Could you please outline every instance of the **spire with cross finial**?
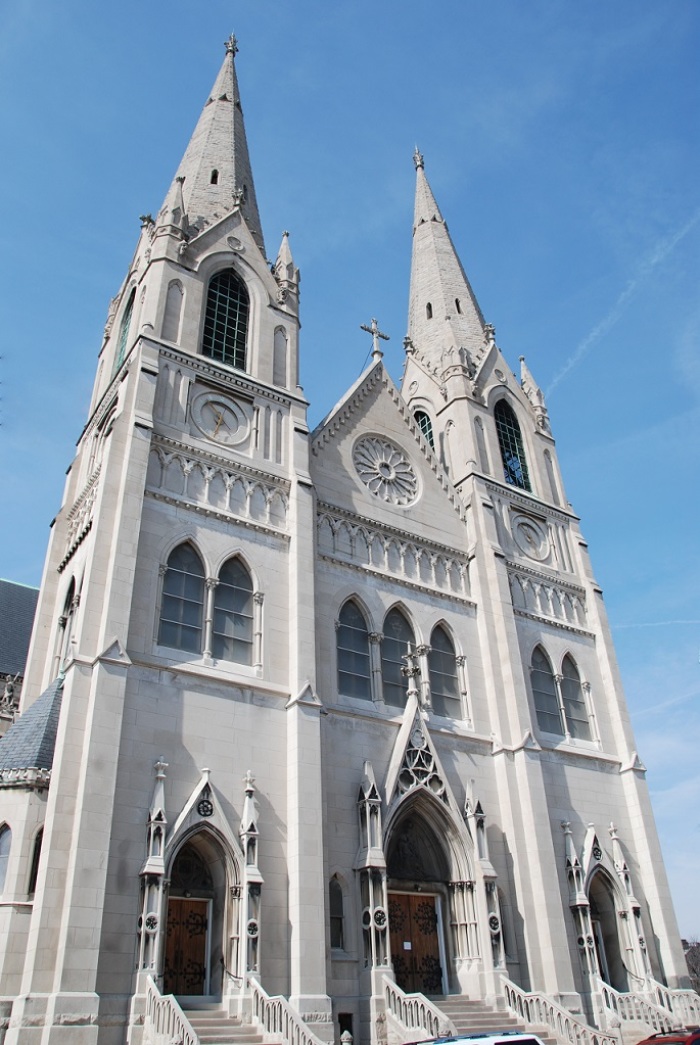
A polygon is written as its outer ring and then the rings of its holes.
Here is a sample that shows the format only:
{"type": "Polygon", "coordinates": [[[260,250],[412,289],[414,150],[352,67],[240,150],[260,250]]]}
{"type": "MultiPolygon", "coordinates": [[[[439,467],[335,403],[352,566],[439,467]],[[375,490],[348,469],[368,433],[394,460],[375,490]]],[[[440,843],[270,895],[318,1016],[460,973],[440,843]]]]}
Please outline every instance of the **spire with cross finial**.
{"type": "MultiPolygon", "coordinates": [[[[223,63],[177,172],[176,179],[180,179],[189,228],[199,232],[238,208],[263,255],[265,250],[252,173],[235,66],[235,57],[239,50],[237,38],[232,33],[225,43],[225,55],[223,63]]],[[[166,210],[172,210],[170,202],[174,195],[172,187],[166,198],[166,210]]],[[[170,220],[162,211],[158,222],[170,220]]]]}
{"type": "Polygon", "coordinates": [[[376,318],[372,318],[370,325],[361,325],[360,329],[372,334],[373,341],[372,358],[375,363],[383,358],[383,352],[379,345],[379,339],[387,341],[390,339],[388,335],[380,331],[378,327],[378,323],[376,318]]]}
{"type": "Polygon", "coordinates": [[[455,346],[467,351],[475,360],[483,354],[485,346],[484,321],[477,302],[453,245],[445,222],[427,180],[423,156],[416,147],[413,158],[416,171],[416,186],[409,310],[408,337],[417,354],[437,370],[441,370],[445,352],[455,346]]]}

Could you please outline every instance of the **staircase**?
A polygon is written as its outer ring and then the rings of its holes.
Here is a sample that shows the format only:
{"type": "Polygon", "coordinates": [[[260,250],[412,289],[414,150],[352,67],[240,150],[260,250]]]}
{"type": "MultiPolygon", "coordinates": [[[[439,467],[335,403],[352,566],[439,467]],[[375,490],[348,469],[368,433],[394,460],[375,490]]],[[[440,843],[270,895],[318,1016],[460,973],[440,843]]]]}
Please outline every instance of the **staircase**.
{"type": "Polygon", "coordinates": [[[530,1025],[505,1010],[498,1010],[480,1001],[470,999],[457,995],[431,996],[430,1000],[452,1021],[459,1035],[494,1034],[505,1031],[536,1035],[547,1045],[558,1045],[557,1040],[546,1025],[530,1025]]]}
{"type": "Polygon", "coordinates": [[[235,1017],[230,1017],[222,1007],[211,1007],[183,1008],[184,1014],[197,1035],[200,1045],[261,1045],[265,1041],[265,1037],[259,1028],[251,1024],[245,1024],[235,1017]]]}

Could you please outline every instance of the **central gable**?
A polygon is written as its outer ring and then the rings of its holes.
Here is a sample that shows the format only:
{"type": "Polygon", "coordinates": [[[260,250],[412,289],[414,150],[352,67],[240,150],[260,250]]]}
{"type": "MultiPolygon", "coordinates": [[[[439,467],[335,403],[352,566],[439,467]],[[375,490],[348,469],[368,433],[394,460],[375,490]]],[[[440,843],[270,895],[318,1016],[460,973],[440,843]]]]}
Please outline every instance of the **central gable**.
{"type": "Polygon", "coordinates": [[[465,551],[467,541],[465,509],[443,471],[435,454],[423,436],[382,364],[377,362],[357,383],[313,433],[311,474],[319,503],[360,519],[371,520],[390,529],[436,544],[465,551]]]}

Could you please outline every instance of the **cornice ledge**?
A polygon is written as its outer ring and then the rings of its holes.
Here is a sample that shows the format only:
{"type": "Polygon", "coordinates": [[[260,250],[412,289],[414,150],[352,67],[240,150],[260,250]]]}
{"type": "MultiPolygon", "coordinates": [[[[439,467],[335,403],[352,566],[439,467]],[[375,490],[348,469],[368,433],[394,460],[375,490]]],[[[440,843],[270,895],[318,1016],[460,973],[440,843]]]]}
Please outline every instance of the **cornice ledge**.
{"type": "Polygon", "coordinates": [[[453,592],[444,592],[428,585],[424,586],[413,581],[405,579],[393,574],[389,574],[385,571],[323,553],[318,555],[319,560],[324,561],[373,576],[380,577],[386,581],[395,583],[405,588],[423,593],[429,593],[431,597],[453,601],[476,612],[478,607],[476,602],[470,598],[453,592]]]}
{"type": "Polygon", "coordinates": [[[569,623],[531,613],[518,607],[513,607],[513,611],[515,615],[541,623],[562,630],[566,630],[595,640],[596,636],[595,633],[575,626],[569,623]]]}
{"type": "Polygon", "coordinates": [[[297,706],[311,707],[319,711],[324,711],[324,705],[314,690],[309,681],[306,681],[297,696],[290,698],[285,707],[285,711],[297,706]]]}
{"type": "Polygon", "coordinates": [[[292,484],[289,480],[240,461],[229,459],[180,441],[171,437],[155,433],[152,443],[153,448],[160,446],[194,459],[206,461],[223,468],[230,473],[237,472],[259,480],[271,486],[276,486],[283,489],[286,493],[290,493],[292,484]]]}
{"type": "Polygon", "coordinates": [[[307,400],[289,391],[270,386],[238,370],[234,373],[224,368],[216,370],[216,361],[209,358],[179,351],[175,346],[167,345],[154,338],[149,337],[162,356],[187,366],[196,372],[205,376],[206,382],[216,390],[223,388],[240,390],[250,397],[258,396],[278,403],[287,404],[293,402],[308,406],[307,400]]]}
{"type": "Polygon", "coordinates": [[[563,521],[574,521],[579,522],[580,518],[573,511],[567,512],[559,506],[553,506],[540,500],[534,495],[528,495],[521,491],[515,492],[515,488],[505,482],[500,483],[490,477],[483,480],[484,484],[488,489],[501,495],[506,494],[508,499],[515,503],[534,511],[539,511],[549,516],[557,518],[563,521]]]}
{"type": "Polygon", "coordinates": [[[620,769],[620,773],[636,772],[645,775],[647,771],[645,766],[642,762],[637,752],[633,751],[630,758],[627,762],[621,764],[620,769]]]}
{"type": "Polygon", "coordinates": [[[374,519],[360,515],[343,508],[321,501],[317,501],[317,518],[322,514],[331,514],[350,521],[356,521],[373,529],[374,531],[387,534],[409,542],[417,546],[440,553],[448,553],[455,558],[463,560],[466,566],[471,557],[462,550],[453,547],[423,540],[419,540],[413,532],[404,530],[381,523],[374,519]]]}
{"type": "Polygon", "coordinates": [[[275,537],[287,543],[291,542],[291,537],[289,533],[265,525],[236,515],[222,512],[209,506],[202,506],[170,494],[165,494],[147,487],[143,495],[155,500],[170,504],[179,508],[184,508],[208,518],[215,518],[227,523],[234,523],[248,529],[275,537]]]}
{"type": "Polygon", "coordinates": [[[512,560],[506,559],[505,564],[510,572],[521,573],[536,577],[550,584],[554,582],[559,586],[577,594],[586,596],[587,592],[585,588],[560,578],[560,573],[552,566],[553,574],[551,575],[543,573],[532,567],[516,562],[512,560]]]}

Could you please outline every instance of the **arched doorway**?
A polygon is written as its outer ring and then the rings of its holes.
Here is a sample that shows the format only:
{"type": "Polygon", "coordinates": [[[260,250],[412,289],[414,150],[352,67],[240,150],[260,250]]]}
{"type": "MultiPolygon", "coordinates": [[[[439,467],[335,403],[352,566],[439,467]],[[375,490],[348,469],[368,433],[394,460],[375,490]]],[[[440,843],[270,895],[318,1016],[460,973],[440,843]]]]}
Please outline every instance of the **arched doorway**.
{"type": "Polygon", "coordinates": [[[224,967],[224,938],[226,918],[226,865],[220,844],[207,832],[199,832],[184,842],[175,855],[171,868],[163,970],[163,993],[182,996],[221,995],[224,967]]]}
{"type": "Polygon", "coordinates": [[[629,990],[629,982],[620,942],[619,927],[619,917],[616,907],[613,886],[604,871],[598,871],[590,880],[588,892],[592,932],[600,976],[607,983],[618,991],[625,992],[629,990]]]}
{"type": "Polygon", "coordinates": [[[405,991],[432,994],[447,993],[448,985],[446,942],[444,930],[445,916],[448,906],[449,861],[439,837],[426,818],[414,808],[407,812],[393,828],[387,851],[388,903],[391,959],[397,984],[405,991]]]}

